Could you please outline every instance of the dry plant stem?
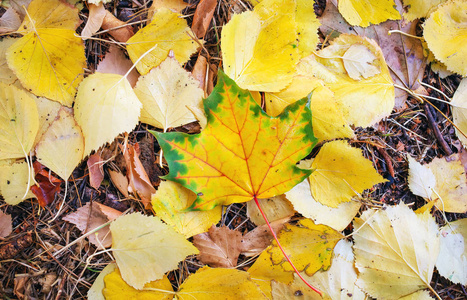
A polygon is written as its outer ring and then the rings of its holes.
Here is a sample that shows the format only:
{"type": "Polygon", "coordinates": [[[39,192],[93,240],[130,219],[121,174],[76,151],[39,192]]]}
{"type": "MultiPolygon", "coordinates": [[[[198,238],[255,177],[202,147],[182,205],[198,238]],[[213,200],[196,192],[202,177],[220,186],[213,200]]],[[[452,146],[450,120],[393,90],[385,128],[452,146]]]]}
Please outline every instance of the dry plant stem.
{"type": "Polygon", "coordinates": [[[276,235],[269,222],[267,217],[263,211],[255,194],[254,196],[254,200],[262,216],[266,223],[278,246],[286,259],[290,264],[294,270],[295,272],[304,283],[310,288],[321,296],[322,296],[322,292],[313,286],[305,280],[285,252],[280,243],[276,235]]]}
{"type": "Polygon", "coordinates": [[[427,102],[424,105],[424,110],[431,128],[432,128],[437,139],[446,154],[449,156],[453,153],[447,143],[444,139],[437,125],[431,112],[430,107],[427,102]]]}

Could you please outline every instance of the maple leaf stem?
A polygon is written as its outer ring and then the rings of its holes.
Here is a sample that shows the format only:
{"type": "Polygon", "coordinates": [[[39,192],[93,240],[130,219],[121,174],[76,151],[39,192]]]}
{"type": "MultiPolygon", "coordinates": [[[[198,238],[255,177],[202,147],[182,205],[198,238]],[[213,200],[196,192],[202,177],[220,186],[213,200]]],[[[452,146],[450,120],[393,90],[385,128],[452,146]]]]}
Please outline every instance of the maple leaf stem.
{"type": "Polygon", "coordinates": [[[263,211],[255,194],[254,196],[254,200],[261,214],[267,225],[277,244],[286,259],[290,264],[300,279],[310,288],[321,296],[322,296],[322,292],[313,286],[305,280],[292,262],[282,247],[278,239],[276,234],[270,224],[267,217],[263,211]]]}

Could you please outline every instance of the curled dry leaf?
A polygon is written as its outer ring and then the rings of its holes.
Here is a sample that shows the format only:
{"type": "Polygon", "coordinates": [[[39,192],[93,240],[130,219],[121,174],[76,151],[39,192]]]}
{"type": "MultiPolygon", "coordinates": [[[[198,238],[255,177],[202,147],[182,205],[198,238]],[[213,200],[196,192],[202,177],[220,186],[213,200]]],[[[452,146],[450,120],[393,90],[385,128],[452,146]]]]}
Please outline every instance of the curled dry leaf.
{"type": "MultiPolygon", "coordinates": [[[[118,74],[124,76],[132,68],[133,64],[125,55],[122,49],[115,45],[111,44],[108,52],[105,56],[103,60],[98,64],[96,71],[102,73],[118,74]]],[[[134,67],[126,77],[132,87],[134,88],[139,77],[139,74],[134,67]]]]}
{"type": "MultiPolygon", "coordinates": [[[[80,231],[84,234],[110,221],[114,220],[122,214],[121,212],[99,203],[95,202],[91,204],[90,201],[76,211],[67,215],[62,219],[76,225],[80,231]]],[[[112,245],[112,237],[108,226],[107,226],[100,229],[94,233],[88,236],[89,241],[99,249],[107,248],[112,245]]]]}
{"type": "Polygon", "coordinates": [[[120,172],[118,171],[114,171],[109,169],[108,172],[112,182],[117,188],[125,197],[129,197],[128,191],[128,187],[129,185],[127,177],[120,172]]]}
{"type": "Polygon", "coordinates": [[[87,161],[87,165],[89,172],[89,180],[90,184],[93,188],[98,189],[104,177],[103,165],[104,163],[102,159],[98,153],[89,156],[87,161]]]}
{"type": "Polygon", "coordinates": [[[34,169],[35,176],[35,180],[37,184],[31,186],[30,190],[37,198],[40,206],[44,207],[49,204],[55,199],[55,195],[60,192],[61,180],[55,177],[49,173],[39,161],[35,161],[33,165],[34,169]]]}
{"type": "Polygon", "coordinates": [[[237,261],[240,254],[242,245],[241,244],[242,234],[238,231],[232,230],[225,226],[221,227],[217,227],[213,225],[210,229],[208,233],[202,233],[195,236],[193,242],[200,252],[198,257],[203,263],[208,264],[213,267],[233,268],[237,266],[237,261]]]}
{"type": "MultiPolygon", "coordinates": [[[[244,235],[241,241],[241,254],[248,257],[257,255],[266,249],[271,243],[273,236],[267,224],[262,225],[257,227],[251,231],[244,235]]],[[[279,232],[290,219],[289,217],[285,218],[270,222],[270,224],[277,236],[279,232]]]]}
{"type": "Polygon", "coordinates": [[[0,211],[0,239],[3,238],[7,237],[12,231],[12,220],[11,215],[7,214],[2,211],[0,211]]]}
{"type": "Polygon", "coordinates": [[[103,19],[101,27],[105,30],[109,30],[109,34],[113,37],[118,41],[124,43],[128,41],[134,34],[134,32],[131,26],[127,25],[127,23],[122,21],[117,18],[109,11],[105,10],[105,15],[103,19]]]}
{"type": "Polygon", "coordinates": [[[201,0],[198,4],[194,14],[192,26],[191,28],[195,34],[199,38],[204,38],[205,34],[206,34],[214,14],[217,4],[218,0],[201,0]]]}
{"type": "Polygon", "coordinates": [[[106,13],[103,3],[99,3],[98,5],[94,4],[89,4],[89,14],[87,22],[81,34],[82,38],[85,40],[89,38],[100,29],[105,17],[106,13]]]}

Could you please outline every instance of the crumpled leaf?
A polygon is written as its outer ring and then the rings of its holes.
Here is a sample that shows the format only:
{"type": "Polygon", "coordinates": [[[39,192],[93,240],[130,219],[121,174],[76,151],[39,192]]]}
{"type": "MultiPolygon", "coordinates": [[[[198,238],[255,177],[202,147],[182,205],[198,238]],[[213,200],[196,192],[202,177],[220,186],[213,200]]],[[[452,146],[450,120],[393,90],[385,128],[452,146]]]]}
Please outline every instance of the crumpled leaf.
{"type": "Polygon", "coordinates": [[[12,219],[10,214],[5,213],[2,211],[0,211],[0,238],[4,238],[11,234],[12,230],[13,230],[12,225],[12,219]]]}
{"type": "Polygon", "coordinates": [[[254,11],[249,11],[236,15],[222,28],[221,46],[223,55],[223,65],[225,73],[231,78],[242,88],[256,91],[277,92],[284,88],[291,82],[295,67],[299,58],[299,51],[297,45],[297,29],[295,21],[295,6],[293,0],[282,1],[278,0],[265,0],[255,7],[254,11]]]}
{"type": "Polygon", "coordinates": [[[335,99],[341,106],[345,119],[351,124],[364,127],[372,125],[390,114],[394,106],[395,102],[394,86],[381,50],[376,42],[366,38],[353,35],[342,34],[331,42],[331,45],[319,51],[316,55],[312,55],[302,60],[303,63],[310,64],[309,68],[312,72],[312,75],[324,81],[325,85],[333,91],[335,99]],[[368,48],[377,59],[373,61],[373,66],[379,68],[380,73],[367,79],[355,80],[350,77],[345,69],[342,57],[349,48],[354,45],[362,45],[368,48]]]}
{"type": "Polygon", "coordinates": [[[310,166],[305,168],[314,170],[309,179],[310,183],[311,193],[315,199],[322,204],[335,208],[341,203],[350,201],[351,198],[379,183],[387,181],[374,169],[372,162],[364,157],[361,150],[350,146],[346,141],[339,140],[326,143],[320,150],[310,166]]]}
{"type": "Polygon", "coordinates": [[[348,74],[350,78],[356,80],[360,80],[362,77],[366,79],[371,77],[380,73],[379,68],[372,63],[376,60],[376,56],[364,45],[358,44],[354,44],[347,49],[343,56],[344,67],[348,74]]]}
{"type": "Polygon", "coordinates": [[[141,107],[142,105],[134,93],[127,79],[120,75],[114,74],[96,73],[87,77],[80,85],[75,102],[75,118],[82,130],[85,141],[85,145],[84,156],[88,155],[92,150],[96,150],[105,143],[110,142],[119,134],[123,132],[130,132],[137,125],[141,107]]]}
{"type": "Polygon", "coordinates": [[[207,31],[211,22],[218,2],[217,0],[201,0],[198,4],[193,17],[192,27],[191,28],[195,34],[199,38],[204,38],[207,31]]]}
{"type": "Polygon", "coordinates": [[[242,235],[240,231],[232,230],[225,226],[221,227],[217,227],[214,225],[209,229],[208,233],[202,233],[194,236],[193,243],[198,249],[200,251],[198,258],[202,263],[210,265],[212,267],[218,267],[233,268],[237,266],[237,261],[241,251],[241,243],[242,235]]]}
{"type": "Polygon", "coordinates": [[[118,41],[122,43],[126,43],[130,38],[134,36],[134,32],[131,26],[127,25],[127,23],[118,19],[118,18],[113,15],[110,11],[106,10],[104,18],[101,27],[105,30],[109,30],[109,34],[118,41]]]}
{"type": "Polygon", "coordinates": [[[405,204],[388,207],[384,210],[368,210],[362,213],[362,217],[354,220],[354,251],[356,259],[355,263],[360,273],[356,284],[374,298],[396,298],[407,295],[421,289],[429,287],[434,267],[439,251],[439,244],[438,227],[434,219],[428,211],[423,214],[417,214],[405,204]]]}
{"type": "Polygon", "coordinates": [[[84,146],[84,139],[81,130],[74,119],[72,111],[62,108],[55,119],[51,124],[47,130],[42,136],[36,147],[36,156],[38,161],[61,177],[62,179],[67,180],[73,171],[83,158],[84,146]]]}
{"type": "Polygon", "coordinates": [[[447,69],[463,76],[467,76],[467,62],[465,58],[467,55],[467,49],[465,45],[467,41],[467,26],[465,12],[467,9],[467,2],[460,0],[453,0],[441,5],[429,16],[424,25],[423,36],[429,48],[433,53],[437,59],[446,65],[447,69]]]}
{"type": "MultiPolygon", "coordinates": [[[[74,212],[69,214],[61,219],[76,225],[80,231],[84,234],[106,223],[119,217],[122,213],[110,207],[104,205],[97,202],[92,202],[92,207],[90,202],[79,208],[74,212]]],[[[112,243],[112,237],[108,226],[107,226],[100,229],[87,237],[91,243],[99,249],[111,247],[112,243]]]]}
{"type": "Polygon", "coordinates": [[[182,234],[187,238],[207,231],[221,219],[222,213],[222,207],[220,206],[208,211],[198,211],[184,212],[183,209],[191,205],[196,198],[196,194],[177,183],[170,181],[162,181],[160,184],[156,193],[152,195],[152,205],[155,212],[164,222],[171,226],[177,231],[182,234]]]}
{"type": "Polygon", "coordinates": [[[408,154],[407,158],[409,162],[409,168],[408,185],[413,194],[429,199],[431,199],[434,190],[436,185],[436,178],[432,171],[426,166],[423,166],[408,154]]]}
{"type": "Polygon", "coordinates": [[[404,5],[407,6],[407,12],[404,12],[403,15],[404,19],[408,21],[412,21],[419,18],[423,18],[428,17],[433,10],[440,4],[447,0],[404,0],[404,5]]]}
{"type": "MultiPolygon", "coordinates": [[[[258,199],[260,206],[270,222],[289,217],[293,216],[296,213],[292,205],[283,195],[273,197],[264,199],[258,199]]],[[[253,223],[258,226],[266,224],[266,222],[263,217],[258,207],[254,201],[248,201],[247,204],[247,215],[253,223]]]]}
{"type": "MultiPolygon", "coordinates": [[[[98,64],[96,71],[101,73],[105,73],[118,74],[124,76],[132,68],[133,64],[127,57],[126,59],[124,52],[118,47],[112,44],[111,44],[109,48],[109,52],[105,56],[103,60],[98,64]]],[[[134,67],[126,77],[132,87],[134,88],[139,77],[138,73],[134,67]]]]}
{"type": "Polygon", "coordinates": [[[87,294],[88,300],[106,300],[103,294],[103,290],[105,286],[104,280],[105,276],[106,276],[114,271],[117,267],[115,263],[110,263],[100,272],[98,276],[94,281],[90,289],[88,290],[87,294]]]}
{"type": "Polygon", "coordinates": [[[60,191],[62,181],[49,173],[45,168],[39,161],[35,161],[33,164],[36,184],[31,186],[30,190],[37,198],[40,206],[43,207],[53,202],[56,194],[60,191]]]}
{"type": "MultiPolygon", "coordinates": [[[[325,225],[315,225],[311,219],[301,219],[297,226],[287,224],[284,230],[280,232],[278,239],[282,247],[296,267],[300,272],[304,271],[307,275],[311,275],[321,269],[325,270],[329,268],[331,261],[332,251],[337,242],[343,237],[340,233],[325,225]]],[[[280,264],[285,271],[293,271],[293,269],[284,257],[283,254],[277,245],[276,241],[273,241],[273,247],[268,250],[273,264],[280,264]]]]}
{"type": "Polygon", "coordinates": [[[175,59],[169,57],[160,64],[157,68],[153,68],[149,73],[140,77],[134,90],[136,95],[142,103],[143,107],[140,118],[141,122],[163,129],[165,133],[169,128],[184,125],[197,120],[188,107],[202,108],[203,90],[198,86],[198,82],[193,78],[189,72],[185,71],[175,59]]]}
{"type": "Polygon", "coordinates": [[[151,23],[139,31],[127,41],[127,50],[131,60],[135,62],[146,52],[157,44],[157,47],[139,61],[135,66],[141,75],[147,74],[153,67],[157,67],[161,62],[165,60],[171,50],[173,51],[175,59],[179,61],[180,64],[184,64],[197,49],[199,45],[190,36],[190,29],[187,25],[185,19],[181,18],[179,14],[173,12],[166,8],[160,8],[155,13],[151,23]]]}
{"type": "Polygon", "coordinates": [[[467,134],[467,79],[464,78],[460,83],[458,87],[453,96],[451,103],[452,107],[453,121],[457,127],[455,129],[456,135],[465,147],[467,148],[467,137],[463,134],[467,134]]]}
{"type": "Polygon", "coordinates": [[[377,24],[385,21],[389,19],[392,20],[397,20],[401,18],[400,14],[393,6],[395,5],[393,0],[338,0],[338,7],[340,13],[341,13],[347,22],[354,26],[368,27],[371,24],[377,24]]]}
{"type": "Polygon", "coordinates": [[[169,226],[165,224],[157,217],[145,216],[139,213],[132,213],[118,218],[109,226],[112,234],[112,247],[113,253],[122,276],[126,283],[137,289],[142,289],[146,283],[162,278],[165,273],[177,268],[179,262],[183,260],[188,255],[197,254],[198,250],[181,235],[169,226]]]}
{"type": "Polygon", "coordinates": [[[295,210],[304,216],[313,220],[315,224],[324,224],[338,231],[342,231],[347,227],[358,212],[362,204],[358,201],[350,201],[341,203],[335,208],[324,205],[314,199],[311,193],[309,179],[304,180],[289,191],[285,193],[286,198],[293,204],[295,210]]]}
{"type": "Polygon", "coordinates": [[[1,81],[7,84],[11,84],[15,82],[17,78],[13,71],[9,68],[6,59],[6,54],[7,50],[11,45],[17,41],[17,38],[5,37],[0,42],[0,81],[1,81]]]}
{"type": "Polygon", "coordinates": [[[196,300],[202,300],[223,299],[227,300],[250,299],[267,299],[253,282],[248,273],[234,269],[215,268],[203,267],[194,274],[190,275],[182,284],[176,294],[176,297],[181,300],[187,300],[196,298],[196,300]]]}
{"type": "Polygon", "coordinates": [[[144,290],[138,290],[131,286],[126,282],[123,279],[119,269],[116,269],[104,277],[105,286],[102,291],[102,293],[106,300],[122,300],[126,299],[141,300],[169,300],[173,299],[173,289],[169,279],[165,275],[159,280],[149,282],[144,285],[144,290]]]}
{"type": "Polygon", "coordinates": [[[89,14],[88,19],[85,26],[82,31],[81,36],[82,36],[84,40],[91,37],[91,36],[99,30],[103,22],[104,18],[106,14],[106,11],[102,2],[98,4],[98,5],[90,3],[88,7],[89,9],[89,14]]]}
{"type": "Polygon", "coordinates": [[[223,73],[219,71],[217,87],[204,102],[208,125],[200,134],[192,135],[177,132],[165,133],[151,132],[156,136],[168,162],[170,173],[163,178],[180,183],[196,193],[198,197],[190,208],[196,210],[207,210],[221,204],[226,205],[233,203],[250,201],[254,196],[258,198],[267,198],[284,193],[309,175],[311,171],[298,169],[295,165],[297,161],[309,154],[316,141],[313,136],[310,122],[311,114],[306,104],[307,99],[303,99],[289,106],[280,116],[273,118],[266,115],[256,103],[249,92],[242,90],[223,73]]]}
{"type": "Polygon", "coordinates": [[[437,262],[436,263],[436,267],[440,275],[452,281],[453,283],[465,285],[467,284],[467,219],[465,218],[450,223],[444,226],[440,230],[440,250],[437,262]]]}
{"type": "Polygon", "coordinates": [[[33,145],[39,126],[39,117],[36,104],[34,100],[25,90],[21,90],[13,85],[7,85],[0,81],[0,159],[22,158],[28,155],[33,145]]]}
{"type": "Polygon", "coordinates": [[[8,50],[6,55],[9,67],[14,71],[24,87],[39,96],[43,96],[67,106],[71,106],[77,88],[83,77],[83,69],[86,65],[86,59],[84,55],[84,46],[82,40],[74,34],[79,21],[78,10],[58,0],[34,0],[28,7],[29,16],[24,19],[19,31],[24,36],[16,41],[8,50]]]}

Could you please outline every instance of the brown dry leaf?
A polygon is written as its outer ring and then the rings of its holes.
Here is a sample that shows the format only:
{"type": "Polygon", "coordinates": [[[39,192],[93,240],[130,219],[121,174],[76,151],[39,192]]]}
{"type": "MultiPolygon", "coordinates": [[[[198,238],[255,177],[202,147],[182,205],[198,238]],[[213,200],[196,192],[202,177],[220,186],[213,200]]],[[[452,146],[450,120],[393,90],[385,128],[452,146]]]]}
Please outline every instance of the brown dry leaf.
{"type": "Polygon", "coordinates": [[[101,27],[105,30],[109,30],[109,34],[117,40],[117,41],[125,43],[130,38],[134,35],[134,34],[133,30],[131,26],[125,26],[127,22],[124,22],[115,17],[112,13],[106,10],[105,12],[105,16],[102,23],[101,27]],[[112,30],[114,29],[112,28],[117,28],[115,27],[120,27],[117,29],[112,30]]]}
{"type": "Polygon", "coordinates": [[[15,31],[18,29],[21,24],[21,20],[19,15],[14,9],[10,8],[8,8],[5,12],[0,18],[0,33],[3,34],[15,31]]]}
{"type": "MultiPolygon", "coordinates": [[[[257,255],[267,248],[271,243],[273,236],[268,227],[267,224],[256,227],[256,228],[244,235],[241,241],[241,254],[248,257],[257,255]]],[[[280,219],[270,223],[271,226],[276,234],[276,236],[279,232],[290,219],[290,217],[280,219]]]]}
{"type": "Polygon", "coordinates": [[[29,5],[32,0],[10,0],[9,3],[11,7],[12,8],[17,12],[20,17],[21,21],[22,20],[25,18],[26,14],[25,8],[27,9],[29,5]],[[23,7],[24,5],[24,9],[23,7]]]}
{"type": "Polygon", "coordinates": [[[104,179],[103,164],[104,163],[102,159],[98,153],[89,156],[87,162],[87,164],[89,172],[89,180],[90,184],[93,188],[98,189],[101,184],[102,180],[104,179]]]}
{"type": "Polygon", "coordinates": [[[84,41],[85,40],[89,38],[99,30],[103,22],[106,15],[106,11],[102,2],[97,5],[93,4],[89,4],[89,16],[86,24],[81,34],[81,35],[84,41]]]}
{"type": "MultiPolygon", "coordinates": [[[[123,76],[132,68],[133,64],[125,55],[122,49],[112,44],[109,49],[109,52],[105,55],[104,59],[100,62],[96,70],[98,72],[103,73],[118,74],[123,76]]],[[[140,75],[134,67],[126,77],[133,89],[140,75]]]]}
{"type": "Polygon", "coordinates": [[[213,17],[214,12],[217,5],[217,0],[201,0],[198,5],[195,12],[191,29],[195,34],[199,38],[204,38],[213,17]]]}
{"type": "Polygon", "coordinates": [[[111,180],[113,183],[122,194],[126,197],[129,197],[128,190],[129,185],[127,177],[120,172],[111,170],[108,170],[111,180]]]}
{"type": "Polygon", "coordinates": [[[200,252],[198,258],[204,263],[214,267],[219,267],[232,268],[237,266],[237,262],[241,249],[241,242],[242,236],[240,232],[235,230],[232,230],[225,226],[221,227],[215,227],[214,225],[210,228],[208,233],[202,233],[195,236],[193,242],[200,252]]]}
{"type": "Polygon", "coordinates": [[[0,238],[4,238],[11,234],[12,230],[12,220],[11,215],[5,213],[1,211],[0,212],[0,238]]]}
{"type": "MultiPolygon", "coordinates": [[[[82,206],[75,212],[71,213],[64,217],[62,219],[76,225],[81,231],[84,234],[110,221],[115,219],[122,214],[121,212],[97,202],[92,202],[92,207],[89,202],[82,206]]],[[[112,237],[108,226],[99,229],[97,232],[88,236],[89,241],[99,249],[110,247],[112,244],[112,237]]]]}
{"type": "Polygon", "coordinates": [[[135,143],[135,146],[128,144],[127,143],[125,149],[121,146],[125,161],[127,165],[127,176],[129,183],[129,191],[138,195],[141,199],[145,207],[151,205],[151,195],[155,193],[156,191],[151,182],[139,158],[139,145],[135,143]]]}
{"type": "Polygon", "coordinates": [[[207,61],[205,57],[201,55],[199,55],[191,73],[194,78],[199,82],[199,87],[204,90],[205,94],[205,98],[206,96],[206,87],[205,89],[206,81],[206,75],[208,70],[208,66],[207,61]]]}

